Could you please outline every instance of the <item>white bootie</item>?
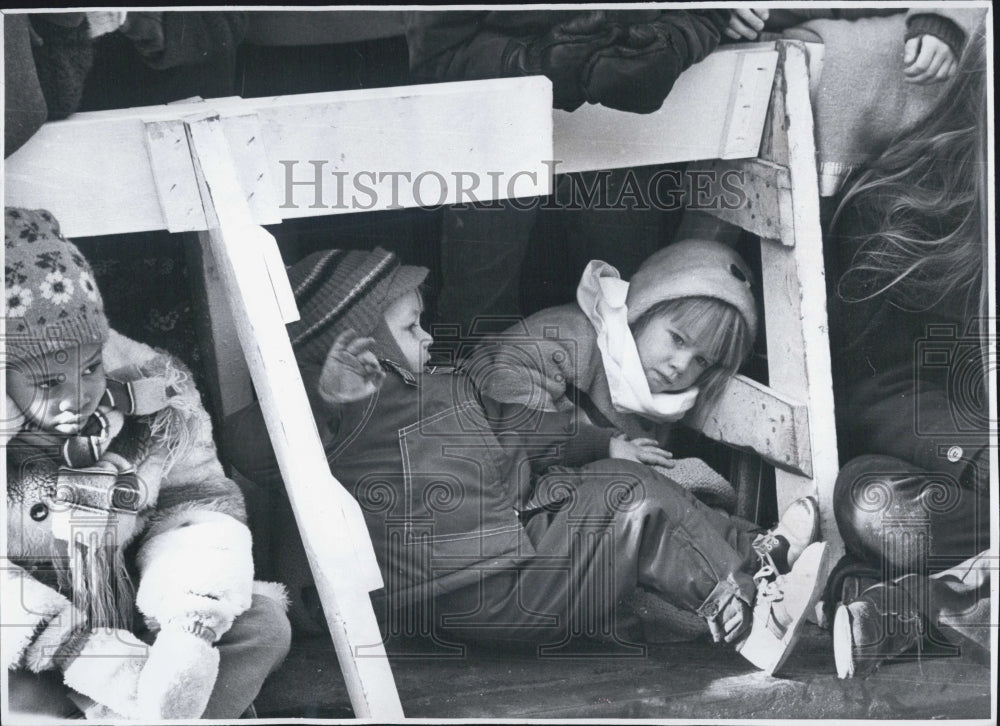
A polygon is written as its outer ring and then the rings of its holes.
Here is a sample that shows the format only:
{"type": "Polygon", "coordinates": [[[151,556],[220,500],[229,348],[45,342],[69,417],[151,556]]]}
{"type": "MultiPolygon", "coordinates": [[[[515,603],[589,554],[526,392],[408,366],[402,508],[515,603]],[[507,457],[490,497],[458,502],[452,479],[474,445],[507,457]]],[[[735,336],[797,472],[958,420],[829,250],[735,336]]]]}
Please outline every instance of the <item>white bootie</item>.
{"type": "Polygon", "coordinates": [[[774,566],[779,575],[789,572],[807,547],[818,540],[820,532],[819,524],[820,520],[818,503],[814,497],[808,496],[792,502],[786,509],[775,528],[758,536],[752,545],[764,563],[774,566]]]}
{"type": "Polygon", "coordinates": [[[778,576],[771,568],[764,568],[754,576],[758,583],[751,633],[736,648],[738,652],[770,676],[778,672],[791,654],[805,620],[823,591],[829,572],[829,545],[824,542],[817,542],[806,547],[789,573],[778,576]]]}

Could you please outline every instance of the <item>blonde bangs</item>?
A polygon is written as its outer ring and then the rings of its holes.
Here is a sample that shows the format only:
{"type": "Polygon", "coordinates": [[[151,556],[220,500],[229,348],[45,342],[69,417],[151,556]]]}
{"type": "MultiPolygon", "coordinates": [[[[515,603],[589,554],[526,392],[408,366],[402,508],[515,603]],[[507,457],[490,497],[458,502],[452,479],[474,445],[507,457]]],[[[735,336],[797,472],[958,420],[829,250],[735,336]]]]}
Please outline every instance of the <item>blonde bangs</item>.
{"type": "Polygon", "coordinates": [[[693,340],[697,340],[717,366],[732,374],[738,369],[749,352],[751,343],[745,320],[735,307],[718,299],[706,297],[691,297],[662,302],[648,312],[669,314],[675,324],[693,340]]]}

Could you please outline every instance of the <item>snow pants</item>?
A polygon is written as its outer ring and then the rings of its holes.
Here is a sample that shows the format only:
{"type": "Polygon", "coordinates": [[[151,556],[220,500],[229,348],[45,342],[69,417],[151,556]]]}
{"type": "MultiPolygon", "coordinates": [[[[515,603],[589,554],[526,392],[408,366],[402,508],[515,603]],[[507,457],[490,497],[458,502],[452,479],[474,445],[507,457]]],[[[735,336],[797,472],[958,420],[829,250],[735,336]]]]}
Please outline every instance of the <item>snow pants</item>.
{"type": "Polygon", "coordinates": [[[482,571],[478,583],[441,594],[425,605],[432,620],[428,624],[435,636],[465,640],[500,639],[556,644],[575,638],[615,639],[615,610],[622,599],[640,585],[680,609],[692,612],[714,599],[721,601],[728,591],[752,605],[756,591],[752,577],[759,563],[751,545],[757,530],[755,525],[707,507],[674,482],[643,465],[623,460],[602,460],[578,469],[555,468],[540,479],[525,516],[525,533],[536,553],[518,566],[497,571],[482,571]]]}

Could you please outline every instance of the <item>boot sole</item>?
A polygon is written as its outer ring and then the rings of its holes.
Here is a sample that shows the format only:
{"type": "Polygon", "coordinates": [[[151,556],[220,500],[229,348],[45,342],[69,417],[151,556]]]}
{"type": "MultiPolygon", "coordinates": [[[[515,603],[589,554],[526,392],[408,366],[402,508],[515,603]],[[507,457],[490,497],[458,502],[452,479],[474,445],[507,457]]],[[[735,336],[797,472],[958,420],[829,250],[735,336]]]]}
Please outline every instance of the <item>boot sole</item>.
{"type": "Polygon", "coordinates": [[[853,656],[853,623],[849,608],[842,604],[838,606],[833,625],[833,644],[835,663],[839,679],[849,679],[854,677],[855,667],[853,656]]]}
{"type": "MultiPolygon", "coordinates": [[[[828,574],[827,565],[829,554],[829,546],[826,542],[810,544],[811,548],[821,547],[821,551],[816,555],[819,559],[816,569],[817,576],[813,584],[813,588],[805,605],[794,620],[788,624],[783,637],[779,639],[765,627],[754,628],[748,637],[737,646],[737,651],[757,667],[765,671],[767,675],[772,676],[780,670],[793,651],[801,632],[801,626],[823,592],[828,574]]],[[[803,552],[803,558],[810,548],[803,552]]]]}

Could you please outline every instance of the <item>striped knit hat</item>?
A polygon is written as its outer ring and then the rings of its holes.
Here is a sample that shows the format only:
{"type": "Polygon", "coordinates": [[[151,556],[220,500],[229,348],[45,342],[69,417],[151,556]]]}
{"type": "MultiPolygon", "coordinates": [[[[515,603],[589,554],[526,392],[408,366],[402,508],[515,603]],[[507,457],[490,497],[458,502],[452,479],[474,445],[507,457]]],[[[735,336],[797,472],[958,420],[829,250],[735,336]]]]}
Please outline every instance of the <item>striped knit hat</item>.
{"type": "Polygon", "coordinates": [[[104,343],[108,336],[109,328],[100,293],[96,285],[91,267],[76,246],[62,236],[58,223],[48,211],[5,208],[5,300],[4,311],[7,354],[17,358],[29,358],[85,343],[104,343]]]}
{"type": "Polygon", "coordinates": [[[346,329],[353,328],[360,336],[375,336],[377,345],[386,345],[381,336],[375,334],[386,308],[401,296],[418,288],[428,274],[427,268],[401,265],[395,255],[377,246],[373,251],[355,250],[330,250],[311,254],[288,269],[288,275],[300,313],[300,320],[286,326],[299,363],[322,364],[336,337],[346,329]]]}

